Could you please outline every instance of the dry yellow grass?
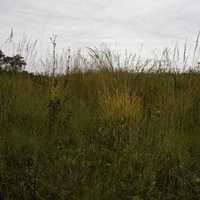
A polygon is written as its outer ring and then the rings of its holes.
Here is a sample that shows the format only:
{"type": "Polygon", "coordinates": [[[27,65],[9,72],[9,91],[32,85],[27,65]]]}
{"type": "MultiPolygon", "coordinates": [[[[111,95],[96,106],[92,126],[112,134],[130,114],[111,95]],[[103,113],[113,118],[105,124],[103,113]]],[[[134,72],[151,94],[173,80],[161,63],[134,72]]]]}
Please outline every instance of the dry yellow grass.
{"type": "Polygon", "coordinates": [[[140,99],[135,95],[130,95],[127,89],[122,90],[116,89],[112,92],[107,90],[102,94],[101,93],[100,106],[102,111],[104,115],[104,117],[117,121],[125,121],[129,123],[131,123],[135,120],[137,115],[140,111],[141,108],[140,103],[140,99]]]}

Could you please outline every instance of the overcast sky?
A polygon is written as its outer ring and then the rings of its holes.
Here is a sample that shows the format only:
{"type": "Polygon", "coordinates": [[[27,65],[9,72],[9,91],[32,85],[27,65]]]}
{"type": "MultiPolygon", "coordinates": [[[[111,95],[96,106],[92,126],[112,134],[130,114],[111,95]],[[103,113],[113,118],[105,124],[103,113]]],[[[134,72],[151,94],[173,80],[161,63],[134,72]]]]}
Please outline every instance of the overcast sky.
{"type": "Polygon", "coordinates": [[[9,33],[12,26],[17,37],[24,33],[40,40],[42,45],[48,42],[49,34],[54,33],[58,34],[58,42],[61,48],[71,46],[76,47],[97,46],[104,42],[111,46],[118,47],[124,49],[134,49],[142,44],[147,48],[152,49],[171,45],[185,40],[186,38],[193,39],[200,27],[200,16],[199,12],[200,6],[200,0],[112,0],[24,0],[0,0],[0,40],[4,39],[9,33]]]}

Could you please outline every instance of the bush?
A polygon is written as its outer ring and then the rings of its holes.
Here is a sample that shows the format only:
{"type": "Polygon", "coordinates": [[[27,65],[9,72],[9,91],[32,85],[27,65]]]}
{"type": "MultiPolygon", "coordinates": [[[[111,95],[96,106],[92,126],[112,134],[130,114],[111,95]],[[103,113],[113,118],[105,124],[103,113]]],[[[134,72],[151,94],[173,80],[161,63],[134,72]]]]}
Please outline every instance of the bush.
{"type": "Polygon", "coordinates": [[[0,49],[0,67],[1,71],[3,69],[7,71],[21,71],[24,65],[25,66],[26,66],[26,62],[24,60],[22,56],[18,55],[12,56],[13,57],[7,56],[5,56],[3,52],[0,49]]]}

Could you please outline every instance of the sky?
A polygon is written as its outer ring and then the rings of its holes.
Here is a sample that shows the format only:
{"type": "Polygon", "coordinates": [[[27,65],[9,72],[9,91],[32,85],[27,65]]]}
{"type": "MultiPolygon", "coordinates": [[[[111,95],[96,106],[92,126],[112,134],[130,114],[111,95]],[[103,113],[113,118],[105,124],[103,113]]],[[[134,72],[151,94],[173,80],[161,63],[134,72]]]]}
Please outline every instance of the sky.
{"type": "Polygon", "coordinates": [[[146,50],[153,50],[157,48],[162,48],[173,45],[176,43],[183,43],[187,39],[193,41],[197,33],[200,29],[200,17],[199,12],[200,4],[199,0],[122,0],[61,0],[57,1],[53,0],[0,0],[0,40],[3,41],[9,34],[12,27],[14,31],[15,37],[19,37],[24,34],[39,40],[41,46],[49,45],[49,36],[53,33],[58,35],[57,43],[60,48],[65,48],[69,47],[76,48],[83,48],[89,46],[98,46],[103,43],[107,44],[110,47],[133,50],[138,48],[142,45],[146,50]]]}

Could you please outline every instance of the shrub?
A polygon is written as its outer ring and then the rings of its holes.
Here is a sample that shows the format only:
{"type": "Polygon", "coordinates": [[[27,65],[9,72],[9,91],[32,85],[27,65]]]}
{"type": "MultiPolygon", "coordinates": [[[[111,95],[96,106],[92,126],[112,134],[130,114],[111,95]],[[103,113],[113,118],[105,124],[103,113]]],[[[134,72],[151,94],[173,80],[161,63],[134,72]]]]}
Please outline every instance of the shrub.
{"type": "Polygon", "coordinates": [[[23,57],[19,55],[11,56],[12,57],[8,56],[5,56],[3,52],[0,49],[0,69],[5,69],[7,71],[15,71],[13,72],[21,71],[24,65],[25,66],[26,66],[26,62],[24,61],[23,57]]]}

